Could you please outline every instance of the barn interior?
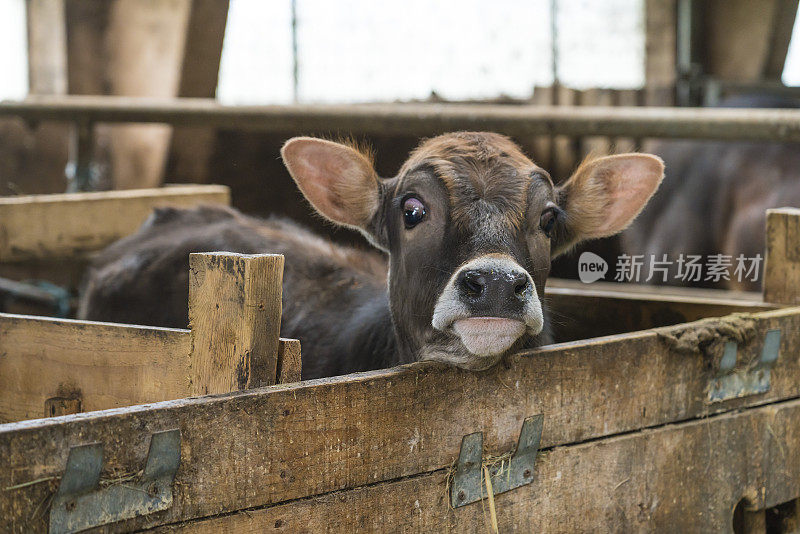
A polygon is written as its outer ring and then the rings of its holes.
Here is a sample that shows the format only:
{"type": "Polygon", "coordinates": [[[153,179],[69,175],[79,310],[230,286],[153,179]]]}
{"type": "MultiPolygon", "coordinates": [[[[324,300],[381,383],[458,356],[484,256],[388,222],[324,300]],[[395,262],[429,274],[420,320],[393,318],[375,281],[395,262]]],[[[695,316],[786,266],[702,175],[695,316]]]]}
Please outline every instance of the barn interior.
{"type": "MultiPolygon", "coordinates": [[[[0,436],[0,532],[264,532],[584,532],[800,532],[800,77],[800,0],[412,0],[391,3],[360,0],[0,0],[0,436]],[[547,337],[516,337],[492,365],[473,368],[426,355],[403,360],[404,342],[391,300],[421,288],[387,291],[387,254],[381,236],[317,200],[282,149],[289,138],[314,137],[358,147],[381,179],[395,177],[421,141],[453,131],[492,131],[509,137],[553,181],[554,202],[566,207],[564,183],[608,156],[666,164],[663,182],[643,172],[630,195],[606,186],[594,204],[621,207],[634,221],[560,250],[540,291],[547,337]],[[377,273],[379,300],[357,307],[341,295],[366,295],[364,284],[324,270],[304,291],[289,290],[297,258],[225,243],[239,229],[222,226],[216,248],[186,249],[168,227],[185,208],[227,213],[268,243],[278,234],[254,221],[286,219],[280,234],[310,257],[331,253],[313,234],[342,247],[336,254],[377,273]],[[143,232],[182,254],[178,292],[157,275],[144,293],[132,282],[109,315],[90,310],[95,287],[150,272],[147,256],[125,255],[143,232]],[[312,322],[311,302],[327,309],[332,326],[312,322]],[[349,330],[359,317],[389,337],[349,330]],[[179,322],[160,318],[177,297],[179,322]]],[[[402,216],[428,214],[418,198],[404,195],[402,216]]],[[[537,274],[526,264],[519,299],[537,274]]],[[[538,212],[532,226],[556,243],[538,212]]],[[[464,261],[442,279],[461,283],[464,261]]],[[[553,225],[569,218],[556,209],[553,225]]]]}
{"type": "MultiPolygon", "coordinates": [[[[502,4],[490,20],[483,20],[480,6],[441,3],[424,18],[453,17],[452,34],[425,32],[436,23],[382,8],[351,3],[334,8],[298,1],[261,5],[257,2],[195,1],[134,2],[5,0],[7,78],[0,97],[13,97],[0,104],[0,194],[8,197],[66,192],[137,189],[172,184],[222,184],[230,187],[232,206],[258,217],[285,215],[339,242],[368,246],[359,233],[328,224],[312,212],[277,156],[283,141],[294,135],[350,137],[373,147],[378,174],[392,177],[419,140],[451,129],[441,122],[396,118],[389,126],[350,124],[346,106],[381,103],[389,116],[411,102],[429,110],[440,104],[515,107],[704,107],[725,105],[738,95],[772,98],[765,107],[793,106],[800,77],[800,55],[789,52],[798,5],[792,1],[722,2],[623,0],[598,5],[575,1],[502,4]],[[283,106],[288,115],[254,125],[235,117],[209,119],[207,114],[191,112],[196,99],[223,105],[283,106]],[[137,113],[148,100],[160,104],[163,118],[137,123],[137,113]],[[109,104],[128,114],[121,122],[87,112],[109,104]],[[307,117],[336,104],[342,106],[343,116],[316,120],[307,117]],[[479,22],[487,26],[456,47],[452,40],[479,22]],[[55,119],[49,109],[53,104],[67,106],[55,119]]],[[[652,139],[620,135],[527,135],[511,130],[512,138],[559,183],[587,156],[649,150],[652,139]]],[[[76,296],[86,259],[72,257],[55,261],[2,262],[1,275],[8,280],[41,279],[76,296]]],[[[623,251],[617,238],[591,243],[553,262],[553,277],[577,279],[579,254],[588,249],[612,263],[623,251]]],[[[717,288],[759,290],[759,285],[727,284],[723,281],[693,284],[717,288]]],[[[760,208],[784,206],[777,197],[760,208]]],[[[7,306],[14,306],[14,293],[7,290],[7,306]]]]}

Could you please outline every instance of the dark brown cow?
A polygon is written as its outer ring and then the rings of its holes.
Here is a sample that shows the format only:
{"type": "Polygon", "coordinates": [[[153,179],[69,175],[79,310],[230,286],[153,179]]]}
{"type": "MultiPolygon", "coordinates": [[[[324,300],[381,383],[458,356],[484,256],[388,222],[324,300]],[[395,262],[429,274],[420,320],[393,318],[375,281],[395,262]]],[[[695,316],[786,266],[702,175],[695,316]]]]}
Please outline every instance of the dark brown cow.
{"type": "Polygon", "coordinates": [[[388,256],[334,245],[285,220],[260,221],[221,207],[159,211],[138,233],[108,248],[91,267],[79,311],[83,318],[171,326],[186,326],[187,255],[193,251],[221,250],[248,253],[268,252],[285,254],[283,335],[302,340],[304,379],[383,367],[419,360],[438,360],[472,370],[487,369],[511,351],[548,342],[542,296],[552,257],[581,240],[612,235],[626,227],[642,208],[663,178],[663,163],[653,155],[631,154],[606,157],[584,163],[564,185],[556,189],[547,173],[530,161],[510,139],[496,134],[460,132],[425,140],[392,179],[380,179],[376,174],[369,156],[348,146],[315,138],[293,138],[282,149],[283,160],[304,195],[319,213],[336,224],[357,229],[388,256]]]}
{"type": "MultiPolygon", "coordinates": [[[[637,221],[621,236],[622,250],[629,255],[644,255],[643,273],[649,269],[649,259],[654,256],[659,259],[667,253],[667,260],[674,262],[681,256],[700,255],[705,262],[709,256],[721,254],[733,258],[728,280],[714,282],[703,275],[699,281],[687,282],[678,277],[677,266],[673,263],[666,281],[671,284],[713,287],[748,290],[759,290],[760,276],[733,277],[737,257],[754,258],[759,254],[764,257],[765,212],[769,208],[800,205],[800,148],[795,144],[760,142],[737,142],[677,140],[658,142],[647,147],[666,161],[667,179],[637,221]]],[[[751,108],[800,107],[798,101],[786,98],[757,95],[745,95],[724,100],[722,107],[751,108]]]]}

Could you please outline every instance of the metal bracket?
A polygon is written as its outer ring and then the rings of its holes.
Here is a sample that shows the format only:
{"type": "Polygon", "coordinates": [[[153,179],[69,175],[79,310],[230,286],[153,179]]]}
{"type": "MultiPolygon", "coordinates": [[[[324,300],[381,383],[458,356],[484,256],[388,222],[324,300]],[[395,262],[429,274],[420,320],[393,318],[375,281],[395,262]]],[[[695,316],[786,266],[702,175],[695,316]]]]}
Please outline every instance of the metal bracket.
{"type": "MultiPolygon", "coordinates": [[[[529,483],[533,481],[534,466],[541,438],[544,416],[540,414],[524,419],[516,450],[508,460],[486,466],[490,473],[492,490],[495,495],[506,492],[529,483]]],[[[483,432],[477,432],[463,437],[458,461],[450,489],[451,506],[455,508],[482,500],[486,495],[483,478],[483,432]]]]}
{"type": "Polygon", "coordinates": [[[729,340],[724,347],[718,375],[711,381],[708,393],[708,401],[714,403],[751,395],[764,393],[770,390],[771,370],[779,355],[781,334],[780,330],[770,330],[766,332],[764,343],[760,357],[756,366],[746,370],[736,370],[738,351],[738,344],[729,340]]]}
{"type": "Polygon", "coordinates": [[[143,474],[139,480],[113,483],[105,487],[99,487],[103,456],[102,444],[94,443],[70,448],[66,469],[54,499],[50,515],[49,533],[53,534],[70,533],[151,513],[169,508],[173,501],[172,484],[180,462],[180,430],[174,429],[153,434],[143,474]]]}

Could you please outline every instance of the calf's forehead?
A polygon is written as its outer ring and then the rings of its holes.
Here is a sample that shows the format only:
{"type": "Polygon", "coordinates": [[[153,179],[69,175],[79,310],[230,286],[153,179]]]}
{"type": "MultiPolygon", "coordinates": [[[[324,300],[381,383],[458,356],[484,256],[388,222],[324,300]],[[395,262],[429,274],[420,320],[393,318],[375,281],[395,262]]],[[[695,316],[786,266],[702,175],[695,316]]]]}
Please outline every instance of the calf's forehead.
{"type": "Polygon", "coordinates": [[[506,137],[498,134],[478,132],[460,132],[436,137],[423,142],[412,154],[401,170],[397,187],[399,192],[412,186],[416,176],[415,169],[426,168],[443,186],[448,196],[452,223],[459,229],[473,233],[494,228],[496,234],[502,229],[510,231],[519,229],[523,224],[530,199],[552,197],[553,185],[546,173],[525,156],[516,144],[506,137]]]}

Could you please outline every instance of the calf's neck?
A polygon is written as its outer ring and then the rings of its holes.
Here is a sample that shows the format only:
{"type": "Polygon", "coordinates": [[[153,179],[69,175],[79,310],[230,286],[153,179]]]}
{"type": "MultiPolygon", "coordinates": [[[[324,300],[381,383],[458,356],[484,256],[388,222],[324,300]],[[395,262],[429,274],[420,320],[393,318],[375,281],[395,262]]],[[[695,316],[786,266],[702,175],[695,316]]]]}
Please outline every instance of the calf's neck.
{"type": "Polygon", "coordinates": [[[283,159],[296,184],[317,212],[333,223],[359,230],[378,251],[368,251],[336,245],[285,219],[258,220],[228,208],[160,209],[136,233],[110,246],[93,262],[84,284],[78,315],[86,319],[178,327],[187,326],[188,253],[206,251],[285,254],[282,336],[300,339],[303,349],[303,378],[322,377],[422,360],[437,360],[475,371],[489,368],[509,353],[549,342],[543,295],[551,259],[581,241],[619,233],[634,219],[663,179],[663,163],[648,154],[624,154],[587,160],[558,188],[547,173],[535,164],[508,138],[492,133],[458,131],[423,141],[393,178],[378,178],[369,154],[347,145],[309,137],[292,138],[282,149],[283,159]]]}

